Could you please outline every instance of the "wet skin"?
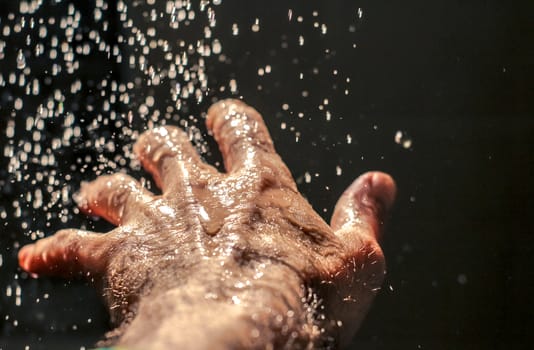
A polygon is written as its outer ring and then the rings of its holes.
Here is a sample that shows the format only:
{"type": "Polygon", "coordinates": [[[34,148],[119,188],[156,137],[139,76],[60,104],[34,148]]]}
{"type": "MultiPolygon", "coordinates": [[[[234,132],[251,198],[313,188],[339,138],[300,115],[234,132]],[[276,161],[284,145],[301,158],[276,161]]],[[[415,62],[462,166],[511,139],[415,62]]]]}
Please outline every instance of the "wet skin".
{"type": "Polygon", "coordinates": [[[390,176],[379,172],[364,173],[346,190],[337,203],[329,226],[300,194],[289,170],[276,152],[261,115],[251,107],[238,100],[225,100],[215,104],[208,111],[207,126],[219,144],[227,172],[221,173],[202,161],[182,130],[169,126],[152,129],[142,134],[134,146],[134,152],[162,190],[162,196],[148,192],[136,179],[124,174],[105,175],[82,185],[76,199],[81,209],[87,213],[100,216],[118,226],[113,231],[103,234],[74,229],[64,230],[22,248],[19,253],[19,264],[26,271],[40,275],[54,275],[69,278],[81,275],[93,280],[102,293],[115,327],[101,344],[121,345],[131,349],[203,349],[336,348],[347,344],[359,326],[383,280],[385,269],[384,258],[377,241],[384,216],[395,198],[395,184],[390,176]]]}

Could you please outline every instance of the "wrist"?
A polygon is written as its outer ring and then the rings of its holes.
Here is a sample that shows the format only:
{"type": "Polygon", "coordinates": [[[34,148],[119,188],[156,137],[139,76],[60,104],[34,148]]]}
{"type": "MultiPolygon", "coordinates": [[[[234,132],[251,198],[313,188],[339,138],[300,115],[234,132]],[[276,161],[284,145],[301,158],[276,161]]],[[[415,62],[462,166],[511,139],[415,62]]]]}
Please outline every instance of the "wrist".
{"type": "Polygon", "coordinates": [[[135,349],[185,348],[210,349],[263,348],[273,345],[276,349],[287,344],[313,344],[319,335],[315,316],[317,312],[310,302],[302,279],[292,268],[276,263],[267,263],[248,271],[244,268],[238,276],[230,275],[219,275],[220,280],[216,281],[203,279],[201,274],[197,274],[186,283],[163,292],[155,291],[140,299],[135,318],[121,327],[122,333],[117,341],[117,345],[135,349]]]}

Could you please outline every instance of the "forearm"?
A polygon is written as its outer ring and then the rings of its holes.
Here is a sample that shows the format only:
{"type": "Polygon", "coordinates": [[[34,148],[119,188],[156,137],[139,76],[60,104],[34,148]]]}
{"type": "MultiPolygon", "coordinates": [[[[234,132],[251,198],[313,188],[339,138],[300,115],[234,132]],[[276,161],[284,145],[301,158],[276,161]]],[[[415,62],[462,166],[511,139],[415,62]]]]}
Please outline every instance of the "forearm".
{"type": "Polygon", "coordinates": [[[210,283],[200,278],[190,280],[187,284],[156,295],[149,295],[140,300],[135,316],[132,321],[122,327],[123,331],[118,340],[117,345],[133,349],[148,349],[153,350],[174,348],[207,349],[266,349],[271,345],[277,348],[288,346],[292,348],[305,348],[316,343],[320,334],[317,322],[317,313],[301,280],[290,268],[275,264],[263,270],[263,274],[252,275],[228,276],[226,282],[231,279],[233,288],[219,287],[218,283],[210,283]]]}
{"type": "Polygon", "coordinates": [[[124,327],[124,333],[120,336],[117,345],[132,349],[145,349],[149,350],[170,349],[225,349],[236,348],[239,340],[237,336],[250,332],[248,325],[244,320],[243,310],[238,306],[208,298],[204,295],[195,295],[188,291],[180,290],[169,291],[155,298],[146,298],[140,301],[136,316],[130,323],[124,327]]]}

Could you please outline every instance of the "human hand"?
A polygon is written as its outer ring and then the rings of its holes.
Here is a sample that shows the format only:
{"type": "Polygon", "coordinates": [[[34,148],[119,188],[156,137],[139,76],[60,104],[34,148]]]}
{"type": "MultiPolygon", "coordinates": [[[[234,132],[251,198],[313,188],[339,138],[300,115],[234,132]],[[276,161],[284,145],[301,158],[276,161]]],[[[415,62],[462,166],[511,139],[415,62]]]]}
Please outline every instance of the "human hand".
{"type": "Polygon", "coordinates": [[[152,129],[142,134],[134,146],[134,152],[162,190],[162,195],[157,196],[149,192],[136,180],[124,174],[101,176],[89,183],[82,184],[76,200],[83,211],[102,217],[119,227],[104,235],[75,229],[64,230],[22,248],[19,253],[19,265],[30,273],[68,277],[83,275],[95,281],[101,287],[113,321],[118,327],[108,335],[108,342],[136,349],[201,348],[306,348],[347,344],[358,327],[383,279],[385,271],[384,258],[377,241],[383,219],[395,196],[395,184],[389,175],[377,172],[363,174],[346,190],[336,205],[329,227],[299,193],[288,169],[276,152],[266,127],[257,111],[238,100],[224,100],[213,105],[208,112],[207,124],[219,145],[227,173],[221,173],[201,160],[184,132],[169,126],[152,129]]]}

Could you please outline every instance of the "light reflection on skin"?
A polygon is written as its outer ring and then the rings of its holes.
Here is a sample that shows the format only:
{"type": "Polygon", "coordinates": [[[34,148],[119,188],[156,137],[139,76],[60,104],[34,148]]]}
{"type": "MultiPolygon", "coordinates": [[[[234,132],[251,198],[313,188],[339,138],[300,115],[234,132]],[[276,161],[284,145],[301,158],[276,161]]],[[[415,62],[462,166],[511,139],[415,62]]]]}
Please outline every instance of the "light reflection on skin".
{"type": "MultiPolygon", "coordinates": [[[[193,217],[198,224],[196,232],[197,237],[200,237],[196,241],[196,248],[201,252],[202,256],[207,256],[206,249],[202,242],[201,237],[204,233],[199,230],[202,226],[200,220],[197,216],[193,215],[193,217]]],[[[191,175],[185,163],[181,162],[178,165],[180,170],[179,172],[183,183],[187,184],[191,184],[191,175]]],[[[184,186],[185,196],[185,202],[190,203],[195,203],[195,196],[193,190],[191,186],[184,186]]],[[[179,152],[180,156],[183,156],[182,152],[179,152]]],[[[195,207],[199,207],[198,203],[195,207]]]]}
{"type": "Polygon", "coordinates": [[[210,218],[205,209],[203,206],[199,205],[199,213],[202,219],[209,222],[210,218]]]}
{"type": "Polygon", "coordinates": [[[246,153],[245,167],[248,168],[253,167],[254,165],[254,160],[256,157],[256,152],[252,149],[248,149],[246,153]]]}
{"type": "Polygon", "coordinates": [[[348,211],[347,214],[347,222],[342,226],[345,227],[345,226],[348,227],[352,224],[351,223],[363,224],[360,218],[361,215],[360,215],[359,211],[355,210],[351,211],[348,211]]]}
{"type": "Polygon", "coordinates": [[[228,186],[223,185],[220,183],[214,183],[213,185],[209,185],[210,192],[211,191],[216,194],[219,201],[224,205],[228,207],[230,207],[235,204],[234,203],[234,199],[230,194],[230,187],[228,186]]]}
{"type": "Polygon", "coordinates": [[[166,205],[163,205],[158,207],[159,211],[168,216],[173,217],[171,218],[176,218],[176,214],[174,210],[170,207],[166,205]]]}

